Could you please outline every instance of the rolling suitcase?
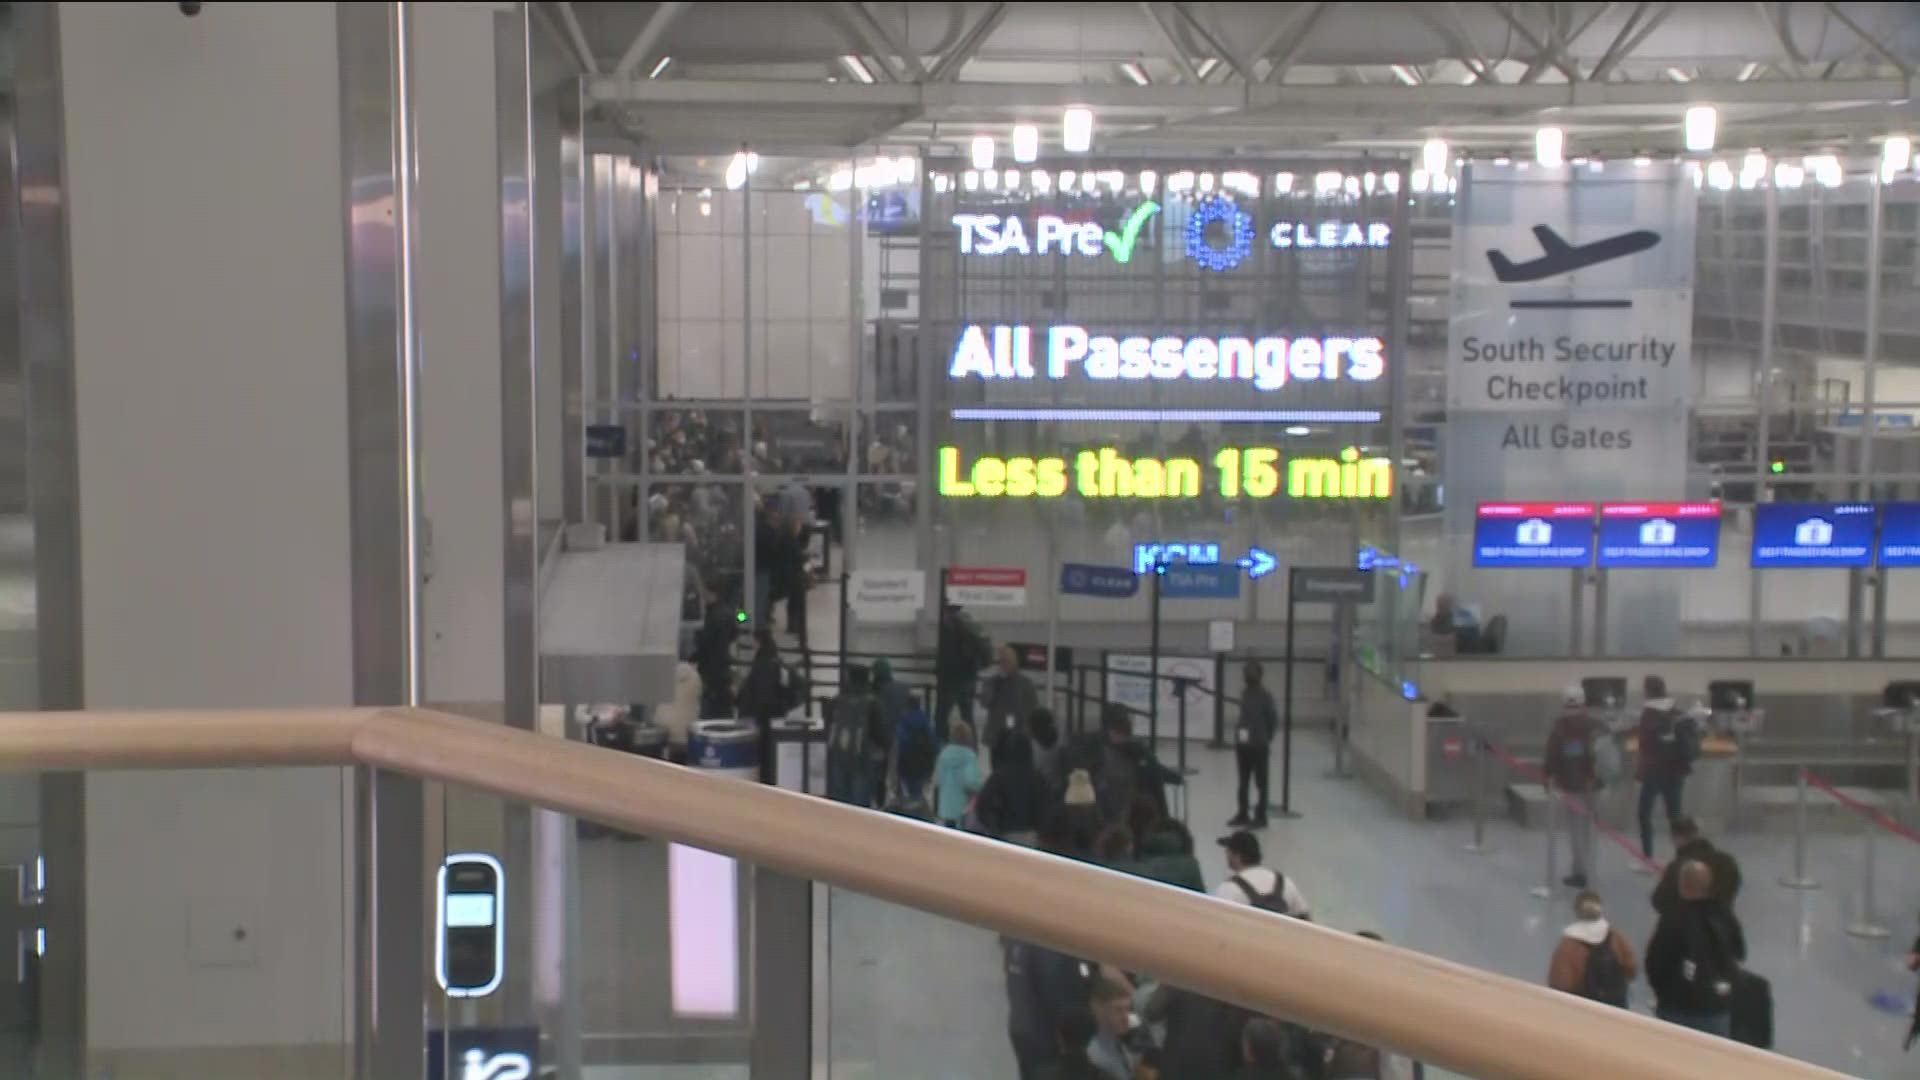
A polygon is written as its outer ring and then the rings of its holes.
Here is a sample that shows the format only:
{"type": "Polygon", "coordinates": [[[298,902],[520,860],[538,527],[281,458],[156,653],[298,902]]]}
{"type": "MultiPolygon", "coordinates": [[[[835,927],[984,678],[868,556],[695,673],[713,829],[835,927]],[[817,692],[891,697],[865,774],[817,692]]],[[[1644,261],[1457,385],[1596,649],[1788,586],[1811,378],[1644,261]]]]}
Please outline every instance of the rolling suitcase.
{"type": "Polygon", "coordinates": [[[1774,1040],[1773,1021],[1773,1001],[1770,983],[1766,978],[1743,969],[1734,979],[1731,998],[1730,1035],[1736,1041],[1763,1049],[1772,1049],[1774,1040]]]}

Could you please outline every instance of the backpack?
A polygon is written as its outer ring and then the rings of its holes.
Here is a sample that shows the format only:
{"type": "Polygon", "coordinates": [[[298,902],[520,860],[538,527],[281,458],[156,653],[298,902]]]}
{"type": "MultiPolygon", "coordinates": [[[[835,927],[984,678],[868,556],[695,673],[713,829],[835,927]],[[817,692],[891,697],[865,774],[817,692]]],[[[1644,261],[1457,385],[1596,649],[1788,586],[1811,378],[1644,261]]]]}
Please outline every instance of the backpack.
{"type": "Polygon", "coordinates": [[[1237,874],[1228,879],[1246,895],[1251,905],[1257,908],[1286,916],[1293,915],[1285,898],[1287,879],[1275,870],[1275,885],[1271,892],[1264,895],[1258,894],[1250,884],[1241,876],[1237,874]]]}
{"type": "Polygon", "coordinates": [[[1578,996],[1625,1009],[1628,1003],[1628,984],[1624,970],[1613,947],[1613,931],[1609,931],[1608,936],[1599,943],[1587,946],[1587,960],[1578,996]]]}
{"type": "Polygon", "coordinates": [[[1677,717],[1672,720],[1675,751],[1681,762],[1690,765],[1699,758],[1701,751],[1701,735],[1699,722],[1690,717],[1677,717]]]}
{"type": "Polygon", "coordinates": [[[932,772],[936,753],[930,724],[924,711],[915,706],[902,716],[896,728],[895,735],[898,773],[908,779],[928,776],[932,772]]]}
{"type": "Polygon", "coordinates": [[[1596,777],[1603,785],[1612,783],[1618,780],[1624,772],[1624,757],[1618,742],[1609,733],[1602,731],[1595,735],[1594,748],[1594,764],[1596,777]]]}

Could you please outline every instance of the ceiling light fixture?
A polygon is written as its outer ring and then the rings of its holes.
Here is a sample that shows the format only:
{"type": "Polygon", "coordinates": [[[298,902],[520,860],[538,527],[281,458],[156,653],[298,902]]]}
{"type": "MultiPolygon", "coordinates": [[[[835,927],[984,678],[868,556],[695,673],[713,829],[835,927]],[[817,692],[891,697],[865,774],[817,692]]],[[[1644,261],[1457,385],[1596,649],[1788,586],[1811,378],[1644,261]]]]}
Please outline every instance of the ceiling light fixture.
{"type": "Polygon", "coordinates": [[[977,135],[972,139],[970,151],[970,160],[974,168],[980,170],[987,170],[993,168],[995,156],[995,143],[993,137],[985,135],[977,135]]]}
{"type": "Polygon", "coordinates": [[[671,55],[664,55],[659,59],[651,70],[648,76],[649,80],[659,78],[667,69],[671,64],[673,59],[671,55]]]}
{"type": "Polygon", "coordinates": [[[1044,169],[1034,169],[1030,175],[1030,183],[1035,191],[1044,193],[1052,190],[1052,175],[1044,169]]]}
{"type": "Polygon", "coordinates": [[[1389,69],[1395,77],[1405,85],[1410,86],[1420,85],[1420,78],[1405,64],[1392,64],[1389,69]]]}
{"type": "Polygon", "coordinates": [[[1773,176],[1773,183],[1776,188],[1787,190],[1799,189],[1803,184],[1805,177],[1805,168],[1786,162],[1781,162],[1775,165],[1773,176]]]}
{"type": "Polygon", "coordinates": [[[1914,159],[1911,139],[1907,136],[1896,134],[1887,136],[1882,143],[1882,158],[1883,172],[1888,174],[1907,169],[1914,159]]]}
{"type": "Polygon", "coordinates": [[[1555,167],[1562,164],[1565,138],[1562,128],[1551,126],[1538,128],[1535,138],[1535,160],[1544,167],[1555,167]]]}
{"type": "Polygon", "coordinates": [[[1692,81],[1692,76],[1685,71],[1677,67],[1668,67],[1664,72],[1672,82],[1684,84],[1692,81]]]}
{"type": "Polygon", "coordinates": [[[1837,156],[1830,154],[1807,156],[1802,162],[1806,171],[1812,174],[1817,183],[1825,187],[1832,188],[1840,186],[1844,179],[1844,171],[1837,156]]]}
{"type": "Polygon", "coordinates": [[[1724,159],[1715,159],[1708,163],[1705,173],[1707,185],[1721,191],[1730,190],[1734,185],[1735,181],[1733,172],[1730,165],[1724,159]]]}
{"type": "Polygon", "coordinates": [[[1120,64],[1119,69],[1124,76],[1135,85],[1144,87],[1151,84],[1151,79],[1141,64],[1134,61],[1128,61],[1120,64]]]}
{"type": "Polygon", "coordinates": [[[894,160],[894,173],[895,181],[900,184],[911,184],[915,181],[917,174],[917,159],[911,155],[901,155],[894,160]]]}
{"type": "Polygon", "coordinates": [[[1743,190],[1753,190],[1766,178],[1768,162],[1764,153],[1758,150],[1751,150],[1744,156],[1738,179],[1738,185],[1743,190]]]}
{"type": "Polygon", "coordinates": [[[863,84],[872,84],[876,82],[876,77],[860,57],[853,55],[842,55],[839,60],[842,66],[852,78],[863,84]]]}
{"type": "Polygon", "coordinates": [[[1025,164],[1034,162],[1038,158],[1039,136],[1037,127],[1030,124],[1018,124],[1013,127],[1011,136],[1012,154],[1015,162],[1025,164]]]}
{"type": "Polygon", "coordinates": [[[1411,188],[1414,193],[1423,193],[1428,190],[1431,178],[1429,172],[1423,168],[1417,168],[1412,171],[1410,179],[1411,188]]]}
{"type": "Polygon", "coordinates": [[[1447,173],[1449,164],[1448,160],[1449,148],[1445,140],[1436,137],[1426,140],[1422,148],[1422,166],[1432,176],[1442,176],[1447,173]]]}
{"type": "Polygon", "coordinates": [[[1065,109],[1062,120],[1062,146],[1069,153],[1083,153],[1089,151],[1091,146],[1094,120],[1093,111],[1086,106],[1076,105],[1065,109]]]}
{"type": "Polygon", "coordinates": [[[1292,192],[1295,178],[1293,173],[1284,171],[1274,174],[1273,181],[1273,191],[1277,194],[1288,194],[1292,192]]]}
{"type": "Polygon", "coordinates": [[[978,170],[969,169],[962,174],[962,187],[969,192],[978,190],[980,183],[980,174],[978,170]]]}
{"type": "Polygon", "coordinates": [[[1201,60],[1196,69],[1196,74],[1201,81],[1205,80],[1219,67],[1220,61],[1217,57],[1210,56],[1201,60]]]}
{"type": "Polygon", "coordinates": [[[1144,196],[1151,197],[1156,189],[1158,178],[1157,174],[1151,170],[1144,170],[1139,173],[1138,182],[1139,188],[1144,196]]]}
{"type": "Polygon", "coordinates": [[[1696,105],[1687,109],[1683,119],[1684,144],[1687,151],[1699,153],[1711,151],[1716,144],[1717,132],[1717,110],[1711,105],[1696,105]]]}

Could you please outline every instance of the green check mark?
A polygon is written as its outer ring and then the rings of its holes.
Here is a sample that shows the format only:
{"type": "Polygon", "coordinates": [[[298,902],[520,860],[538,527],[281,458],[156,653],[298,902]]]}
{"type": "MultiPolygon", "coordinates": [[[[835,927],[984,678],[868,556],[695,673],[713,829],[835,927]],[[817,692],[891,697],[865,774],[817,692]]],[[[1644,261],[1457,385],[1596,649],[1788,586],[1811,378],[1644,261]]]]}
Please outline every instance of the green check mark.
{"type": "Polygon", "coordinates": [[[1129,261],[1139,235],[1147,220],[1160,209],[1158,203],[1148,199],[1134,209],[1125,222],[1119,235],[1109,230],[1104,232],[1104,242],[1117,263],[1125,264],[1129,261]]]}

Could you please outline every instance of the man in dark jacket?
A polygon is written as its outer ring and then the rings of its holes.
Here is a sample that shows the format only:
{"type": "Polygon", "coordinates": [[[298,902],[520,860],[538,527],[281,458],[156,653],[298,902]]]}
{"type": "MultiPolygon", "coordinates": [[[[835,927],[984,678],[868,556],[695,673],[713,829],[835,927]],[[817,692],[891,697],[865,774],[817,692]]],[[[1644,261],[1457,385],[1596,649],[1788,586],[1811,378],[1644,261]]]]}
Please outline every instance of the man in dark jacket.
{"type": "Polygon", "coordinates": [[[1656,1016],[1669,1021],[1722,1037],[1730,1035],[1733,987],[1746,956],[1745,940],[1737,919],[1713,895],[1712,871],[1704,861],[1686,860],[1679,862],[1678,887],[1680,902],[1671,912],[1661,915],[1646,951],[1644,972],[1656,998],[1656,1016]]]}
{"type": "Polygon", "coordinates": [[[903,722],[915,705],[908,688],[893,677],[890,662],[884,657],[876,660],[873,666],[873,691],[879,706],[881,718],[885,731],[883,743],[884,753],[878,757],[872,790],[876,792],[875,805],[886,805],[890,756],[900,750],[899,735],[903,722]]]}
{"type": "Polygon", "coordinates": [[[1032,743],[1025,733],[1016,730],[1005,733],[991,751],[992,772],[976,798],[976,814],[983,829],[991,835],[1030,844],[1034,842],[1041,818],[1050,805],[1051,793],[1043,777],[1034,765],[1032,743]]]}
{"type": "Polygon", "coordinates": [[[1673,818],[1681,815],[1684,781],[1691,771],[1690,740],[1683,726],[1692,722],[1680,716],[1660,676],[1648,674],[1643,681],[1643,707],[1637,730],[1639,794],[1638,814],[1643,850],[1650,859],[1654,855],[1652,813],[1655,800],[1664,801],[1667,817],[1673,818]]]}
{"type": "Polygon", "coordinates": [[[964,614],[958,605],[949,604],[942,614],[937,645],[936,670],[936,715],[932,718],[936,739],[944,745],[948,726],[956,716],[971,723],[976,681],[988,658],[988,644],[984,635],[964,614]]]}
{"type": "Polygon", "coordinates": [[[1166,785],[1184,784],[1184,776],[1159,762],[1148,745],[1134,737],[1132,717],[1126,707],[1112,701],[1103,708],[1101,731],[1083,736],[1075,742],[1065,771],[1070,775],[1075,770],[1087,770],[1094,789],[1098,810],[1103,820],[1111,824],[1123,821],[1137,797],[1147,797],[1164,817],[1167,813],[1166,785]]]}
{"type": "Polygon", "coordinates": [[[1676,908],[1680,902],[1678,879],[1680,865],[1687,860],[1695,860],[1706,864],[1712,872],[1712,895],[1731,912],[1742,884],[1742,876],[1738,863],[1730,853],[1718,848],[1702,835],[1696,820],[1683,815],[1672,820],[1671,828],[1676,850],[1651,898],[1654,909],[1663,915],[1676,908]]]}
{"type": "Polygon", "coordinates": [[[834,800],[860,806],[871,806],[875,795],[870,785],[873,774],[872,760],[876,745],[884,768],[887,741],[891,740],[891,731],[881,733],[884,724],[879,703],[871,693],[869,670],[861,665],[850,665],[845,669],[846,685],[832,702],[828,732],[827,775],[828,795],[834,800]]]}
{"type": "Polygon", "coordinates": [[[1089,992],[1094,972],[1092,966],[1070,956],[1040,946],[1003,938],[1001,942],[1009,1010],[1008,1016],[1009,1034],[1022,1080],[1034,1080],[1043,1068],[1061,1055],[1057,1036],[1067,1016],[1084,1017],[1089,1037],[1092,1031],[1089,992]]]}
{"type": "Polygon", "coordinates": [[[1597,739],[1612,737],[1587,713],[1584,690],[1578,686],[1570,686],[1563,692],[1561,710],[1549,732],[1543,765],[1550,789],[1570,796],[1582,809],[1574,811],[1568,824],[1572,864],[1571,873],[1562,883],[1571,888],[1582,889],[1587,887],[1593,839],[1593,804],[1591,796],[1597,787],[1595,756],[1597,739]]]}
{"type": "Polygon", "coordinates": [[[787,672],[782,663],[771,630],[763,626],[755,631],[756,650],[741,686],[738,702],[739,715],[754,722],[759,732],[761,780],[770,784],[774,777],[771,726],[773,720],[786,714],[794,705],[787,672]]]}
{"type": "Polygon", "coordinates": [[[984,730],[984,743],[991,750],[1008,731],[1026,732],[1028,719],[1038,706],[1038,696],[1032,679],[1020,669],[1017,653],[1011,645],[1002,644],[996,652],[996,669],[985,690],[987,720],[984,730]]]}
{"type": "Polygon", "coordinates": [[[1269,770],[1271,743],[1281,721],[1272,695],[1263,685],[1263,668],[1259,662],[1249,660],[1242,669],[1244,684],[1235,735],[1235,750],[1238,779],[1237,790],[1237,812],[1227,825],[1231,828],[1263,828],[1268,825],[1267,810],[1269,802],[1269,770]],[[1258,792],[1254,812],[1250,819],[1248,799],[1250,779],[1258,792]]]}
{"type": "Polygon", "coordinates": [[[694,663],[702,684],[700,717],[710,719],[732,716],[733,698],[731,686],[732,651],[739,629],[735,611],[721,603],[717,594],[708,589],[706,596],[706,610],[703,623],[696,635],[694,650],[694,663]]]}

